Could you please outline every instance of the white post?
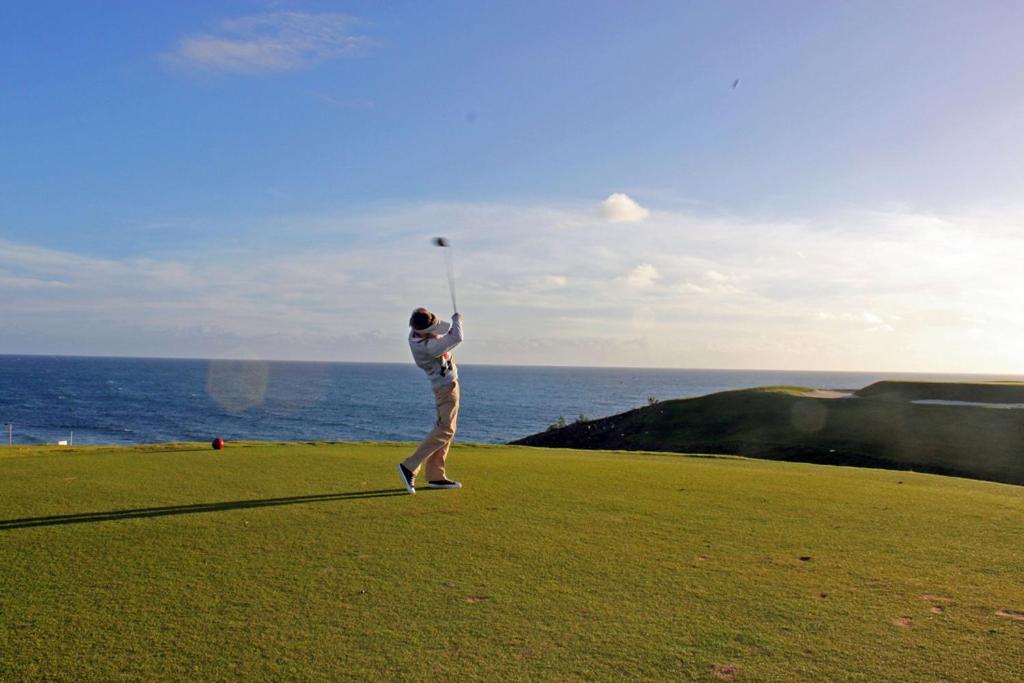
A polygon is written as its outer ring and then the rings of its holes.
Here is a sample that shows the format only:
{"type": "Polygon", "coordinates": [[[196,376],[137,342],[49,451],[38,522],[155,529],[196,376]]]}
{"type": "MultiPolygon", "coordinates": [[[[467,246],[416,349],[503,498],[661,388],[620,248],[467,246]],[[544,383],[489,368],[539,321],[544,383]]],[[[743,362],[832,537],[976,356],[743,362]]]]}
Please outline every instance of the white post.
{"type": "Polygon", "coordinates": [[[70,432],[69,441],[69,446],[73,446],[73,431],[70,432]]]}
{"type": "Polygon", "coordinates": [[[9,446],[13,446],[13,425],[12,423],[8,423],[9,439],[9,446]]]}

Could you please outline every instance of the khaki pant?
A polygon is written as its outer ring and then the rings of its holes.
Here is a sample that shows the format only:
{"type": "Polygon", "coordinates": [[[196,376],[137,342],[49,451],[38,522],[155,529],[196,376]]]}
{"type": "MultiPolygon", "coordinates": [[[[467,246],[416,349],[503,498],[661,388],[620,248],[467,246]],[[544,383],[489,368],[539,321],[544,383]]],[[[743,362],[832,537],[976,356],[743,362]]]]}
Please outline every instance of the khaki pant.
{"type": "Polygon", "coordinates": [[[446,479],[445,462],[448,451],[455,434],[460,400],[458,381],[434,390],[437,410],[437,421],[431,432],[427,435],[413,454],[402,463],[405,467],[416,475],[421,465],[426,461],[426,477],[428,481],[437,481],[446,479]]]}

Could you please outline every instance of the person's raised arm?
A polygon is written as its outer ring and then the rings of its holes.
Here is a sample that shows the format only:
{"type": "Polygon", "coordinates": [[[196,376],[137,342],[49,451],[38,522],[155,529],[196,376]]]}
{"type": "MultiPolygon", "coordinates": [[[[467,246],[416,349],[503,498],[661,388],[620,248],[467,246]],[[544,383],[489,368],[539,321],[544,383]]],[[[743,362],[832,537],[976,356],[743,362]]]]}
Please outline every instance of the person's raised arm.
{"type": "Polygon", "coordinates": [[[461,313],[454,313],[452,317],[452,324],[448,333],[438,338],[420,340],[420,342],[432,356],[438,357],[458,346],[464,339],[461,313]]]}

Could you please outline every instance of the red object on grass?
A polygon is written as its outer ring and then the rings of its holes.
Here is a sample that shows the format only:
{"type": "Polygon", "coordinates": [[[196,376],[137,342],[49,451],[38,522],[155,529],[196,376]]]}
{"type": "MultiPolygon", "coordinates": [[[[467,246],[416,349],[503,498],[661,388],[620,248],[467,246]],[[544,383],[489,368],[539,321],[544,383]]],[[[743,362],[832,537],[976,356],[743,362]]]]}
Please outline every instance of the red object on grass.
{"type": "Polygon", "coordinates": [[[223,448],[224,442],[222,438],[218,437],[212,441],[212,448],[215,450],[219,450],[223,448]]]}

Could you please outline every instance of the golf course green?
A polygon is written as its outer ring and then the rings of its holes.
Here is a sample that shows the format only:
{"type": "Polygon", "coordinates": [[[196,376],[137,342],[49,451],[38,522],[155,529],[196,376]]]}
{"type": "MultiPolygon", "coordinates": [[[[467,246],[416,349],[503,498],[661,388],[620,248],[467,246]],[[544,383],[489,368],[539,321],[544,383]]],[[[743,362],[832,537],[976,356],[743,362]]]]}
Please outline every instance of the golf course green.
{"type": "Polygon", "coordinates": [[[221,452],[198,444],[95,448],[11,447],[0,452],[0,680],[473,680],[998,681],[1019,680],[1024,667],[1024,487],[917,473],[713,456],[458,445],[450,455],[450,473],[466,485],[462,490],[403,493],[394,466],[411,449],[408,444],[230,444],[221,452]]]}
{"type": "Polygon", "coordinates": [[[956,383],[880,382],[855,392],[823,391],[808,387],[777,386],[729,391],[693,398],[664,401],[609,417],[578,422],[522,438],[513,444],[553,448],[714,453],[835,465],[850,465],[921,471],[1024,485],[1024,409],[1003,407],[1001,402],[1024,405],[1024,383],[956,383]],[[918,404],[917,400],[940,400],[938,405],[918,404]]]}

